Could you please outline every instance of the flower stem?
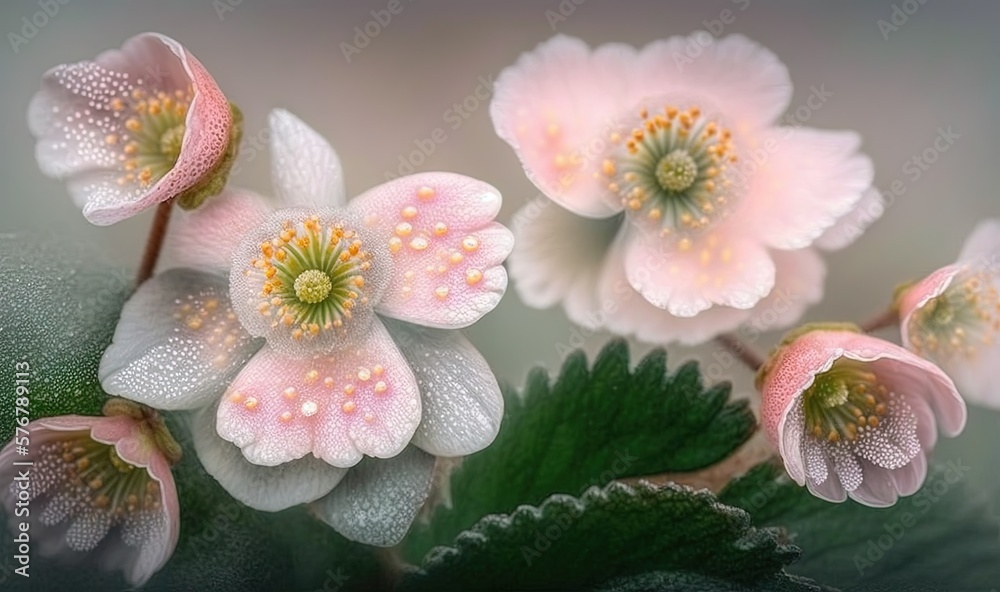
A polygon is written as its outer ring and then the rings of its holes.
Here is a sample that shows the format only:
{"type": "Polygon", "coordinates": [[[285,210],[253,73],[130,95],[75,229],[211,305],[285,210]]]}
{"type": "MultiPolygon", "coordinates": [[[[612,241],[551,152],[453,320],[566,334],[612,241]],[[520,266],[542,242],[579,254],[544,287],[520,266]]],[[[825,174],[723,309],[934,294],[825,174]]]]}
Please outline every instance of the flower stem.
{"type": "Polygon", "coordinates": [[[874,317],[871,318],[864,322],[858,325],[865,333],[870,333],[880,329],[896,325],[898,322],[898,313],[894,308],[890,307],[874,317]]]}
{"type": "Polygon", "coordinates": [[[152,276],[159,257],[170,218],[172,207],[172,199],[159,204],[156,210],[155,216],[150,229],[145,248],[136,279],[136,288],[152,276]]]}
{"type": "Polygon", "coordinates": [[[714,338],[730,352],[739,359],[752,370],[756,372],[763,365],[764,361],[757,353],[753,351],[736,336],[729,334],[722,334],[714,338]]]}

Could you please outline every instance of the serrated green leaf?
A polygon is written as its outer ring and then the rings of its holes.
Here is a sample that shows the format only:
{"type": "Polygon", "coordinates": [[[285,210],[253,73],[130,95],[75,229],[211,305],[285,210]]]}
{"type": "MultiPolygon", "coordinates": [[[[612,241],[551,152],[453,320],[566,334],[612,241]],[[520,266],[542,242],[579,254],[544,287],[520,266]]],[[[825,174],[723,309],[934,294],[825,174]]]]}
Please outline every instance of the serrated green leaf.
{"type": "Polygon", "coordinates": [[[412,574],[402,587],[406,590],[576,590],[592,588],[612,579],[657,570],[692,573],[747,585],[783,577],[781,570],[798,556],[798,549],[780,541],[776,530],[753,528],[746,512],[720,504],[711,493],[674,485],[658,487],[642,482],[633,486],[620,483],[590,488],[579,498],[561,494],[554,495],[539,506],[521,506],[511,513],[486,516],[470,529],[460,534],[450,546],[435,547],[426,557],[419,573],[412,574]]]}
{"type": "Polygon", "coordinates": [[[785,574],[780,574],[753,584],[743,584],[697,574],[682,572],[667,572],[659,571],[618,578],[597,588],[594,592],[668,592],[672,591],[683,592],[693,591],[708,592],[815,592],[832,589],[820,586],[810,581],[785,574]]]}
{"type": "Polygon", "coordinates": [[[588,486],[605,484],[614,479],[699,469],[723,459],[751,436],[757,423],[745,402],[729,402],[729,383],[704,388],[696,363],[685,364],[671,376],[666,369],[666,353],[662,350],[653,351],[631,371],[627,344],[619,339],[606,345],[590,370],[582,351],[569,356],[554,384],[542,368],[530,372],[523,395],[510,388],[505,388],[505,417],[499,435],[489,448],[466,459],[451,477],[452,507],[438,508],[429,525],[417,525],[405,542],[405,555],[417,563],[432,546],[451,543],[455,536],[487,514],[509,512],[522,504],[538,504],[553,493],[581,494],[588,486]]]}
{"type": "Polygon", "coordinates": [[[0,358],[3,386],[0,390],[0,441],[7,442],[14,435],[16,407],[26,409],[31,419],[74,413],[88,415],[98,415],[106,397],[97,380],[97,369],[104,350],[110,342],[123,304],[132,289],[129,274],[104,262],[100,255],[84,247],[51,238],[7,234],[0,236],[0,275],[5,278],[3,289],[5,305],[0,313],[0,358]],[[19,394],[15,391],[16,378],[26,379],[27,406],[15,404],[19,394]],[[28,376],[14,375],[27,367],[28,376]]]}
{"type": "Polygon", "coordinates": [[[987,498],[968,487],[964,477],[971,469],[958,460],[932,466],[922,490],[889,508],[875,509],[850,501],[840,504],[829,503],[813,496],[790,480],[775,463],[760,464],[744,476],[733,481],[719,496],[723,502],[743,508],[752,513],[755,525],[780,526],[787,529],[792,541],[803,549],[803,558],[788,571],[851,590],[990,590],[1000,583],[1000,526],[991,513],[987,498]]]}

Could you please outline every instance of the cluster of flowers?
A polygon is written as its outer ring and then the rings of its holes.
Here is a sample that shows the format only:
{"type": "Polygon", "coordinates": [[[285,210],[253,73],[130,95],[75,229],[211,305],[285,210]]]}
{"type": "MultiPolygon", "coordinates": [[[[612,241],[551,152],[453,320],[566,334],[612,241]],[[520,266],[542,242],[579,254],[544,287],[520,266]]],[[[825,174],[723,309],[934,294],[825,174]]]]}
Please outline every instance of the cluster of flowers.
{"type": "MultiPolygon", "coordinates": [[[[47,73],[28,113],[42,172],[64,179],[89,221],[109,225],[171,199],[180,205],[167,231],[157,275],[140,285],[127,303],[98,373],[103,389],[114,396],[103,418],[70,416],[35,420],[34,461],[52,476],[31,484],[57,551],[100,552],[135,585],[145,581],[168,560],[177,540],[179,506],[169,467],[180,454],[156,410],[189,412],[193,446],[204,468],[234,497],[256,509],[274,511],[306,503],[339,533],[366,544],[393,545],[403,537],[429,493],[436,458],[468,455],[490,445],[500,426],[504,402],[487,362],[459,332],[495,307],[507,289],[506,258],[522,300],[540,309],[560,302],[575,322],[656,343],[699,343],[766,317],[768,330],[791,326],[821,296],[825,267],[815,248],[838,249],[852,242],[873,218],[873,168],[856,134],[778,125],[793,93],[786,68],[772,53],[739,35],[717,40],[690,64],[673,59],[688,40],[679,36],[636,49],[612,44],[593,49],[561,35],[526,54],[498,78],[491,113],[497,134],[512,146],[530,179],[556,207],[526,209],[513,233],[494,220],[502,203],[498,190],[480,181],[448,173],[417,174],[389,182],[348,201],[338,156],[321,136],[287,111],[272,111],[270,151],[275,200],[226,185],[240,135],[240,116],[201,64],[182,45],[161,35],[143,34],[89,62],[60,66],[47,73]]],[[[905,347],[868,336],[852,325],[807,326],[792,332],[758,373],[763,425],[793,478],[824,499],[886,506],[920,488],[938,429],[954,436],[963,428],[967,410],[951,378],[970,396],[986,402],[990,362],[998,360],[1000,223],[989,222],[975,232],[958,262],[901,291],[896,303],[905,347]]]]}

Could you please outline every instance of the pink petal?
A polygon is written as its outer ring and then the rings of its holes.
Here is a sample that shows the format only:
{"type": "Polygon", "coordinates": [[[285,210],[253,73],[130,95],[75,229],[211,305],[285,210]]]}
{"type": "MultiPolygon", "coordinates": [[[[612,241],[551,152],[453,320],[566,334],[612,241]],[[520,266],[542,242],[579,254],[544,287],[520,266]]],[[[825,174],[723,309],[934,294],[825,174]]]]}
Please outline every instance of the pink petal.
{"type": "Polygon", "coordinates": [[[539,198],[521,209],[513,216],[514,246],[508,262],[509,271],[519,295],[526,304],[534,308],[548,308],[561,302],[569,308],[571,303],[586,302],[596,297],[596,281],[611,241],[621,224],[619,220],[593,220],[576,215],[544,198],[539,198]]]}
{"type": "Polygon", "coordinates": [[[625,268],[630,284],[652,304],[677,316],[691,317],[717,304],[739,309],[749,309],[770,292],[775,283],[775,264],[763,246],[744,238],[732,223],[691,241],[686,249],[679,248],[676,237],[662,238],[655,233],[638,231],[627,237],[624,249],[625,268]]]}
{"type": "Polygon", "coordinates": [[[57,66],[44,75],[41,90],[33,99],[29,108],[29,127],[39,141],[36,150],[39,165],[45,174],[59,178],[70,177],[70,192],[88,219],[98,225],[112,224],[177,195],[201,183],[220,161],[228,146],[232,117],[228,101],[200,62],[176,41],[156,33],[144,33],[126,41],[120,50],[107,50],[93,61],[57,66]],[[129,103],[132,90],[140,87],[153,92],[195,91],[186,116],[186,129],[179,158],[170,171],[148,189],[132,183],[118,185],[120,145],[106,143],[106,137],[122,134],[126,111],[111,108],[116,100],[129,103]]]}
{"type": "MultiPolygon", "coordinates": [[[[872,364],[872,369],[883,383],[891,390],[905,395],[916,411],[922,409],[913,399],[923,399],[933,410],[938,424],[945,435],[954,436],[962,431],[966,418],[965,405],[950,378],[935,365],[894,344],[863,334],[844,331],[828,331],[818,330],[799,337],[793,342],[781,348],[772,361],[760,388],[762,395],[761,422],[773,444],[778,447],[784,458],[787,452],[780,448],[787,418],[795,398],[811,385],[816,375],[830,368],[836,359],[843,357],[872,364]]],[[[918,433],[923,445],[927,435],[918,433]]]]}
{"type": "Polygon", "coordinates": [[[748,155],[739,169],[746,178],[748,192],[739,214],[741,224],[750,229],[768,245],[780,249],[794,249],[808,246],[845,216],[849,215],[869,188],[873,178],[873,168],[870,158],[857,151],[861,139],[855,132],[834,132],[805,128],[778,128],[758,135],[756,144],[747,143],[745,150],[748,155]]]}
{"type": "Polygon", "coordinates": [[[636,55],[634,48],[618,44],[600,46],[593,51],[579,39],[559,35],[521,56],[516,64],[504,70],[497,79],[490,111],[497,134],[513,147],[532,182],[546,195],[569,210],[587,217],[608,217],[620,209],[617,198],[607,196],[606,182],[593,177],[604,159],[600,156],[610,145],[609,136],[616,128],[615,119],[642,97],[635,94],[632,84],[636,55]]]}
{"type": "Polygon", "coordinates": [[[180,529],[180,509],[176,486],[168,463],[161,455],[157,454],[152,456],[146,468],[153,479],[159,483],[162,499],[161,517],[152,523],[160,526],[154,530],[155,535],[150,537],[140,548],[138,554],[130,566],[126,567],[126,577],[134,585],[138,586],[145,582],[164,566],[171,557],[179,539],[180,529]]]}
{"type": "Polygon", "coordinates": [[[231,495],[244,504],[258,510],[276,512],[321,498],[338,485],[349,470],[331,466],[324,461],[311,455],[276,466],[262,466],[248,462],[238,447],[220,437],[216,429],[217,404],[200,410],[194,414],[191,423],[191,432],[194,448],[199,461],[208,473],[231,495]]]}
{"type": "Polygon", "coordinates": [[[926,455],[922,453],[916,456],[906,466],[890,471],[890,476],[894,483],[894,487],[900,496],[910,496],[917,492],[923,484],[926,478],[927,472],[927,462],[926,455]]]}
{"type": "Polygon", "coordinates": [[[427,173],[408,176],[379,186],[352,200],[348,210],[357,214],[368,228],[381,232],[388,244],[395,265],[392,279],[376,309],[387,316],[427,326],[449,328],[468,326],[495,307],[506,289],[507,277],[502,263],[513,247],[513,236],[507,228],[493,221],[501,205],[500,193],[489,185],[464,176],[447,173],[427,173]]]}
{"type": "Polygon", "coordinates": [[[310,453],[337,467],[351,467],[365,455],[387,458],[397,455],[411,439],[421,419],[421,406],[417,383],[409,366],[380,321],[376,320],[367,335],[356,343],[355,347],[311,360],[296,360],[282,357],[268,346],[260,351],[236,378],[219,407],[217,421],[219,435],[240,447],[248,461],[259,465],[274,466],[300,458],[310,453]]]}
{"type": "Polygon", "coordinates": [[[914,349],[910,337],[912,315],[922,308],[931,300],[943,294],[951,284],[956,275],[962,271],[964,267],[957,265],[951,265],[937,270],[911,287],[907,288],[899,302],[900,329],[903,346],[909,349],[914,349]]]}
{"type": "Polygon", "coordinates": [[[899,494],[895,486],[895,481],[890,470],[875,466],[867,460],[859,459],[863,472],[863,480],[857,488],[848,494],[851,498],[867,506],[880,508],[892,506],[898,500],[899,494]]]}
{"type": "MultiPolygon", "coordinates": [[[[819,301],[822,297],[825,263],[812,249],[771,252],[776,265],[775,287],[752,308],[746,310],[716,305],[691,317],[678,317],[652,305],[632,289],[627,280],[620,259],[621,245],[609,252],[608,263],[600,283],[598,300],[602,303],[608,330],[620,334],[633,335],[641,341],[659,344],[677,342],[686,345],[698,345],[726,332],[738,330],[744,338],[755,340],[764,332],[785,328],[799,320],[808,306],[819,301]]],[[[590,316],[601,316],[599,311],[590,316]]]]}
{"type": "Polygon", "coordinates": [[[677,36],[651,43],[640,51],[636,76],[639,88],[633,92],[635,98],[665,94],[688,97],[708,103],[703,108],[712,106],[724,113],[737,133],[772,124],[788,107],[792,94],[792,87],[787,68],[771,51],[741,35],[731,35],[718,40],[703,30],[686,37],[677,36]]]}
{"type": "MultiPolygon", "coordinates": [[[[173,552],[179,537],[179,502],[169,464],[152,444],[138,441],[145,439],[136,420],[125,416],[101,417],[77,416],[60,416],[36,420],[27,426],[32,438],[32,454],[38,454],[44,444],[66,441],[67,437],[89,436],[98,442],[115,446],[120,457],[128,463],[144,468],[160,486],[161,510],[158,516],[149,516],[135,528],[141,529],[142,541],[138,546],[127,545],[124,539],[105,541],[112,518],[97,511],[87,513],[65,505],[83,503],[75,493],[64,489],[69,482],[50,478],[39,482],[53,484],[48,488],[36,489],[32,502],[41,516],[54,510],[58,513],[53,523],[42,522],[32,527],[33,537],[44,555],[61,554],[71,560],[84,560],[108,570],[122,570],[129,585],[140,586],[165,564],[173,552]],[[67,539],[68,531],[77,537],[76,546],[67,539]],[[81,553],[80,543],[94,553],[90,555],[81,553]],[[71,519],[69,526],[63,521],[71,519]],[[66,432],[77,432],[71,436],[66,432]]],[[[16,455],[13,441],[0,452],[0,462],[4,468],[21,456],[16,455]]],[[[7,494],[0,496],[9,509],[13,509],[14,499],[7,494]]]]}
{"type": "Polygon", "coordinates": [[[164,244],[158,271],[181,267],[228,272],[231,266],[233,250],[238,246],[246,233],[261,223],[274,208],[268,200],[250,191],[229,187],[219,195],[207,201],[203,206],[191,211],[176,209],[172,214],[164,244]]]}

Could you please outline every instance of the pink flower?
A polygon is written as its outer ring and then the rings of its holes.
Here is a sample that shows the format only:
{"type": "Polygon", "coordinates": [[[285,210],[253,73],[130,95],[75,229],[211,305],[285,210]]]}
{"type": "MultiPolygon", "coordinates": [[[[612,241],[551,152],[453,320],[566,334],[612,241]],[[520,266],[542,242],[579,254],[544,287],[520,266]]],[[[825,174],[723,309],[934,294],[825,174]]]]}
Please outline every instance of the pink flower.
{"type": "Polygon", "coordinates": [[[935,362],[955,381],[960,391],[968,400],[1000,409],[1000,391],[996,386],[997,369],[1000,364],[1000,229],[1000,219],[981,222],[966,241],[957,263],[938,270],[906,290],[899,300],[902,339],[905,347],[935,362]]]}
{"type": "Polygon", "coordinates": [[[257,509],[276,510],[317,500],[320,515],[347,536],[371,544],[392,545],[402,537],[427,494],[435,456],[461,456],[485,448],[496,436],[504,406],[499,387],[484,359],[458,331],[496,307],[508,283],[502,263],[512,247],[512,233],[493,220],[502,204],[498,191],[483,182],[448,173],[419,174],[386,183],[347,203],[339,160],[325,140],[290,113],[279,110],[270,115],[273,176],[279,205],[247,192],[230,191],[198,210],[176,217],[165,245],[166,270],[153,277],[127,302],[112,343],[101,362],[100,377],[106,391],[164,409],[205,409],[195,417],[195,447],[204,465],[234,496],[257,509]],[[381,495],[391,499],[377,512],[362,511],[381,495]]]}
{"type": "Polygon", "coordinates": [[[717,40],[703,32],[652,43],[640,50],[618,43],[591,49],[580,40],[559,35],[525,55],[498,77],[491,112],[497,134],[513,147],[533,184],[562,208],[524,209],[509,267],[525,303],[540,308],[562,302],[572,320],[585,324],[584,314],[603,310],[609,298],[621,308],[601,324],[618,333],[639,334],[644,340],[698,342],[762,316],[770,305],[762,302],[779,284],[800,286],[794,305],[775,318],[769,329],[789,325],[820,295],[824,270],[810,247],[838,248],[850,243],[879,212],[871,203],[872,162],[858,151],[858,134],[779,125],[777,119],[788,107],[793,92],[786,67],[769,51],[739,35],[717,40]]]}
{"type": "Polygon", "coordinates": [[[107,417],[63,416],[35,420],[26,426],[28,455],[20,454],[21,444],[16,437],[0,451],[0,478],[10,486],[3,491],[2,502],[12,524],[29,521],[33,550],[71,562],[87,562],[108,570],[121,570],[129,584],[138,586],[144,583],[167,562],[177,543],[179,532],[179,504],[170,466],[179,459],[179,448],[156,415],[131,403],[119,400],[109,402],[105,409],[107,417]],[[22,471],[29,475],[26,481],[16,479],[22,471]],[[14,512],[27,507],[29,514],[14,512]],[[29,466],[15,464],[22,461],[33,463],[29,466]]]}
{"type": "Polygon", "coordinates": [[[762,395],[761,421],[772,444],[776,447],[790,476],[816,496],[832,502],[842,502],[848,497],[866,505],[878,507],[893,505],[899,496],[913,495],[926,479],[927,455],[933,448],[937,437],[936,422],[946,436],[955,436],[963,430],[967,411],[951,380],[939,368],[898,346],[840,325],[806,331],[785,341],[758,375],[758,386],[762,395]]]}
{"type": "Polygon", "coordinates": [[[31,131],[38,141],[35,154],[42,172],[51,177],[67,180],[69,191],[89,221],[98,225],[109,225],[132,216],[155,204],[176,198],[183,207],[194,207],[223,188],[239,142],[240,119],[203,65],[176,41],[160,34],[145,33],[127,40],[120,50],[108,50],[94,60],[57,66],[43,76],[41,89],[31,101],[28,117],[31,131]]]}

